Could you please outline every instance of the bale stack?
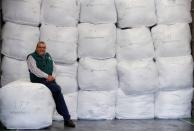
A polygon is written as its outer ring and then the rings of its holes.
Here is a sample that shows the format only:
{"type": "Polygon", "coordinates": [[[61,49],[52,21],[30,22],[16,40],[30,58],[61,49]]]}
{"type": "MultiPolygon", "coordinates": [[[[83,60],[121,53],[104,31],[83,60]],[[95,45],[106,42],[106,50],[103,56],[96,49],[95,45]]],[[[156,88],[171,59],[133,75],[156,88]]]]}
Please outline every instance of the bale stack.
{"type": "MultiPolygon", "coordinates": [[[[1,52],[4,56],[1,67],[2,71],[1,82],[3,86],[18,79],[24,79],[29,81],[29,76],[26,61],[27,54],[33,52],[39,40],[46,42],[48,51],[56,64],[56,74],[57,83],[61,86],[64,97],[73,119],[90,119],[94,120],[107,119],[150,119],[155,117],[160,118],[183,118],[191,116],[191,101],[193,94],[193,62],[190,45],[191,39],[191,32],[189,26],[191,19],[190,10],[191,0],[181,0],[177,1],[169,0],[71,0],[35,0],[31,1],[17,0],[2,0],[3,19],[5,23],[2,33],[2,48],[1,52]]],[[[53,119],[58,120],[63,120],[56,112],[53,119]]]]}
{"type": "Polygon", "coordinates": [[[153,42],[151,34],[149,27],[156,24],[156,18],[154,0],[143,0],[145,1],[139,0],[134,1],[122,0],[115,0],[116,5],[118,13],[118,18],[117,41],[117,55],[116,53],[118,63],[119,85],[119,89],[117,95],[116,114],[116,118],[121,119],[147,119],[154,118],[154,93],[158,87],[158,76],[157,72],[156,65],[153,60],[154,56],[155,56],[153,42]]]}
{"type": "Polygon", "coordinates": [[[78,70],[78,81],[80,89],[78,99],[78,117],[81,119],[115,119],[115,108],[116,96],[115,91],[118,87],[118,80],[116,67],[117,63],[115,58],[116,48],[116,28],[115,23],[117,20],[116,10],[114,0],[93,0],[95,1],[87,0],[81,0],[80,21],[81,22],[78,26],[79,35],[78,46],[78,57],[80,58],[78,70]]]}

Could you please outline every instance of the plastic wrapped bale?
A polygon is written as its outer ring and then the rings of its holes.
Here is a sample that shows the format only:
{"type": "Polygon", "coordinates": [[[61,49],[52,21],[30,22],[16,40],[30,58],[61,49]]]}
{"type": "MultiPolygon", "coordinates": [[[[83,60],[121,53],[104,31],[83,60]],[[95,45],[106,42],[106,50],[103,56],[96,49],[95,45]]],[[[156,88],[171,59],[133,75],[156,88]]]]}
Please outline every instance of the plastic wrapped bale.
{"type": "Polygon", "coordinates": [[[183,88],[192,87],[193,83],[193,60],[191,55],[187,56],[173,57],[160,57],[156,59],[157,66],[159,73],[159,88],[165,90],[173,90],[183,88]]]}
{"type": "Polygon", "coordinates": [[[126,30],[117,29],[117,51],[116,56],[118,61],[127,60],[131,61],[134,60],[138,60],[146,58],[152,58],[155,56],[154,52],[154,48],[151,34],[149,29],[145,27],[138,27],[140,28],[124,29],[126,30]]]}
{"type": "Polygon", "coordinates": [[[121,28],[130,27],[147,26],[151,26],[155,24],[156,24],[157,20],[156,22],[155,5],[155,0],[115,0],[115,2],[118,14],[118,26],[121,28]]]}
{"type": "Polygon", "coordinates": [[[186,118],[190,118],[191,116],[191,103],[193,95],[193,89],[192,87],[190,88],[180,90],[170,91],[161,91],[156,94],[155,103],[155,115],[157,118],[170,119],[186,118]]]}
{"type": "Polygon", "coordinates": [[[1,81],[1,85],[3,86],[9,83],[19,79],[22,79],[30,81],[28,68],[27,65],[26,61],[21,61],[13,59],[7,57],[3,57],[1,69],[2,70],[1,81]]]}
{"type": "Polygon", "coordinates": [[[191,0],[156,0],[157,17],[159,25],[160,24],[167,24],[184,23],[190,23],[192,20],[190,12],[191,8],[191,0]]]}
{"type": "Polygon", "coordinates": [[[78,118],[81,119],[85,119],[96,120],[105,119],[110,120],[115,118],[115,102],[116,96],[115,91],[79,91],[78,98],[78,118]]]}
{"type": "Polygon", "coordinates": [[[75,27],[77,24],[79,19],[80,5],[79,0],[43,0],[42,4],[41,15],[41,23],[46,24],[52,24],[58,26],[71,27],[75,27]]]}
{"type": "Polygon", "coordinates": [[[54,61],[60,63],[75,63],[75,62],[77,58],[77,46],[78,36],[78,32],[76,27],[59,27],[51,25],[42,25],[41,28],[41,34],[40,38],[41,40],[46,42],[48,51],[51,55],[54,61]]]}
{"type": "Polygon", "coordinates": [[[130,61],[123,61],[118,63],[118,67],[119,81],[119,88],[121,88],[125,93],[126,94],[141,94],[147,92],[153,92],[157,90],[159,81],[158,80],[158,74],[156,66],[152,59],[143,59],[145,60],[129,62],[130,61]]]}
{"type": "Polygon", "coordinates": [[[0,119],[3,124],[8,129],[38,129],[50,126],[52,123],[52,118],[55,105],[51,93],[47,87],[41,84],[27,82],[21,81],[17,81],[9,84],[1,88],[0,89],[0,119]]]}
{"type": "Polygon", "coordinates": [[[100,24],[96,25],[85,23],[83,23],[78,25],[79,38],[78,43],[78,56],[81,57],[88,57],[100,59],[111,58],[115,56],[116,50],[116,28],[114,24],[100,24]]]}
{"type": "Polygon", "coordinates": [[[77,77],[77,73],[78,63],[73,63],[75,64],[65,64],[61,65],[57,64],[56,67],[56,81],[60,86],[62,90],[62,93],[65,95],[71,93],[77,92],[78,90],[77,77]]]}
{"type": "Polygon", "coordinates": [[[118,80],[116,66],[116,61],[114,58],[110,59],[103,60],[99,60],[88,58],[82,58],[80,61],[78,68],[78,83],[81,90],[87,90],[100,91],[104,91],[113,90],[118,88],[118,80]]]}
{"type": "MultiPolygon", "coordinates": [[[[76,120],[77,120],[78,116],[77,118],[77,102],[78,92],[73,92],[75,93],[71,93],[63,95],[64,98],[68,109],[69,113],[71,117],[71,119],[76,120]]],[[[53,117],[53,121],[54,120],[58,121],[63,120],[63,117],[57,113],[56,109],[53,117]]]]}
{"type": "Polygon", "coordinates": [[[4,25],[2,32],[2,41],[3,39],[2,46],[2,51],[0,52],[6,56],[16,59],[22,60],[26,60],[27,55],[35,50],[37,42],[39,41],[39,36],[40,34],[39,29],[38,27],[34,27],[25,25],[20,25],[8,22],[4,25]]]}
{"type": "Polygon", "coordinates": [[[116,11],[115,4],[114,0],[80,0],[81,4],[80,17],[80,21],[84,23],[103,24],[101,23],[116,23],[117,19],[117,15],[116,11]]]}
{"type": "Polygon", "coordinates": [[[191,42],[191,34],[189,24],[183,23],[176,23],[178,24],[168,25],[158,25],[152,28],[152,35],[153,37],[156,54],[157,57],[168,57],[181,56],[190,55],[191,53],[190,40],[191,42]]]}
{"type": "Polygon", "coordinates": [[[117,93],[116,113],[116,118],[121,119],[150,119],[154,118],[154,94],[150,94],[134,95],[126,95],[120,88],[117,93]]]}
{"type": "Polygon", "coordinates": [[[8,0],[2,0],[2,5],[3,17],[4,21],[8,21],[21,24],[25,24],[29,25],[38,26],[40,22],[40,12],[41,0],[8,0]]]}

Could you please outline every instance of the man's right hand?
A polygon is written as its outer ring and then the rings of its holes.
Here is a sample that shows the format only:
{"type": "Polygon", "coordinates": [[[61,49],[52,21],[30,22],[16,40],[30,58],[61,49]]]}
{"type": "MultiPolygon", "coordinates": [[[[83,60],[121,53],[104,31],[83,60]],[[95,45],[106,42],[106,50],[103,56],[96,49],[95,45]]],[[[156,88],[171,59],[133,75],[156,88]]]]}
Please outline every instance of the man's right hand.
{"type": "Polygon", "coordinates": [[[55,79],[52,75],[48,75],[47,81],[49,81],[50,82],[55,80],[55,79]]]}

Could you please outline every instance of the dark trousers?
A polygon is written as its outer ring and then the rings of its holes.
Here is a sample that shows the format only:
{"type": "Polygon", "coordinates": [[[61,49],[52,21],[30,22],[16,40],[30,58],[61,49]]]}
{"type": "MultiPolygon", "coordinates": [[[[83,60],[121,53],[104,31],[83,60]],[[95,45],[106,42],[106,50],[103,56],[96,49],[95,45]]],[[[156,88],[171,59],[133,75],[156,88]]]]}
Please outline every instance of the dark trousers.
{"type": "Polygon", "coordinates": [[[52,95],[54,99],[56,105],[56,109],[59,114],[62,115],[65,121],[70,119],[70,117],[68,109],[66,105],[65,101],[61,92],[61,89],[59,85],[54,81],[50,82],[46,81],[42,81],[44,82],[40,82],[49,88],[52,93],[52,95]]]}

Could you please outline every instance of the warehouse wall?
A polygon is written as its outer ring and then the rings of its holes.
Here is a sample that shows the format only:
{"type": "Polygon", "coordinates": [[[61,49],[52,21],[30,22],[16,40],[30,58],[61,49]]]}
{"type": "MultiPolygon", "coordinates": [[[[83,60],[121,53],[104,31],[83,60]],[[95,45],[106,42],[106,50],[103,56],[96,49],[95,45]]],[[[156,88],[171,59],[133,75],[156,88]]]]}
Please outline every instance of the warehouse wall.
{"type": "MultiPolygon", "coordinates": [[[[193,34],[194,30],[194,1],[192,0],[192,6],[191,10],[192,16],[192,22],[191,26],[192,36],[191,49],[192,47],[192,55],[194,59],[194,32],[193,34]]],[[[192,116],[194,119],[194,98],[193,96],[192,109],[192,116]]]]}
{"type": "MultiPolygon", "coordinates": [[[[2,0],[0,0],[0,50],[1,52],[2,42],[1,36],[2,24],[2,20],[3,22],[2,17],[2,4],[1,6],[2,0]]],[[[0,56],[0,66],[1,64],[1,54],[0,56]]],[[[1,76],[1,68],[0,70],[0,76],[1,76]]],[[[1,86],[1,81],[0,83],[0,88],[1,86]]],[[[0,78],[1,78],[1,77],[0,77],[0,78]]]]}

